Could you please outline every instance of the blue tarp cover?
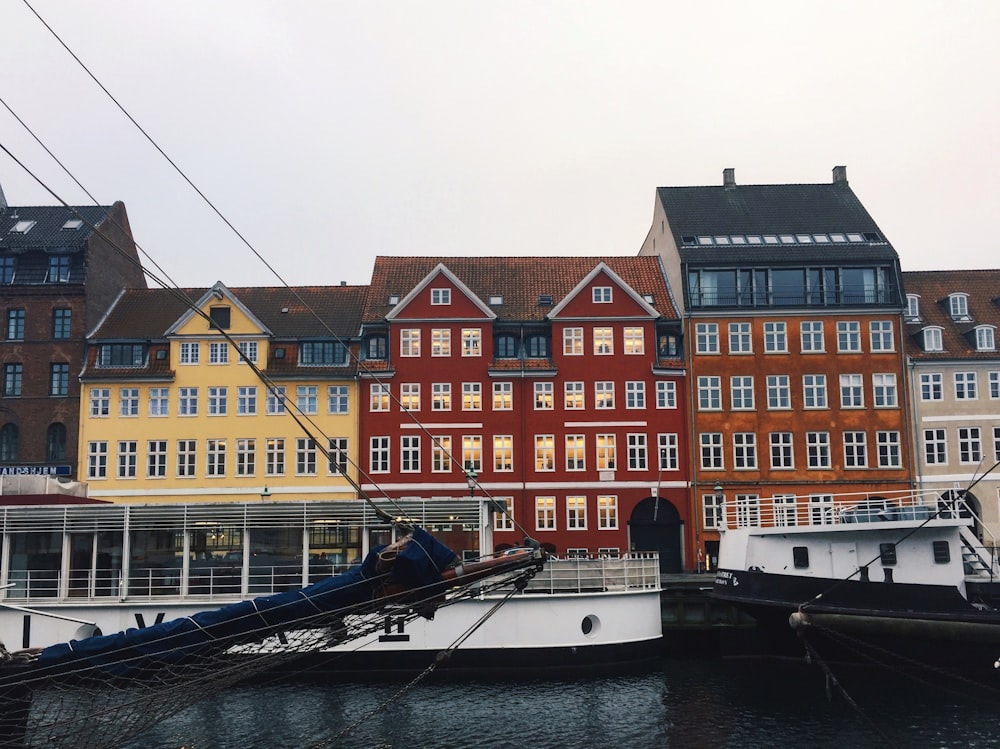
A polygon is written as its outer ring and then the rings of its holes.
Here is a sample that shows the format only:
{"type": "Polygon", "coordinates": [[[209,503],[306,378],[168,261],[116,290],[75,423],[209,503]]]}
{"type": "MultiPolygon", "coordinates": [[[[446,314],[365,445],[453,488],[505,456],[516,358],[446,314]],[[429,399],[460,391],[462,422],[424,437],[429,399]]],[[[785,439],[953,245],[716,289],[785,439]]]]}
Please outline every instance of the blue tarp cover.
{"type": "Polygon", "coordinates": [[[202,656],[214,651],[223,651],[236,644],[257,641],[321,613],[335,613],[374,599],[384,583],[414,589],[442,582],[441,572],[455,562],[457,555],[420,527],[414,530],[412,540],[396,557],[387,580],[377,578],[378,553],[387,547],[381,546],[370,552],[361,565],[302,589],[253,599],[141,629],[131,629],[114,634],[57,644],[44,649],[37,660],[37,667],[61,670],[66,667],[97,667],[110,674],[123,676],[161,664],[174,663],[196,654],[202,656]]]}

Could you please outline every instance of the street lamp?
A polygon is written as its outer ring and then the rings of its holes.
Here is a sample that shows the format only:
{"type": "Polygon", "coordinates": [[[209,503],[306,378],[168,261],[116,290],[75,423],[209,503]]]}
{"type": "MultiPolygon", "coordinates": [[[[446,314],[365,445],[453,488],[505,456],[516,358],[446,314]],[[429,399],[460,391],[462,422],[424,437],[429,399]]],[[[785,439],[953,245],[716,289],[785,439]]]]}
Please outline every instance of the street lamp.
{"type": "Polygon", "coordinates": [[[260,496],[262,501],[266,501],[270,499],[271,493],[266,484],[260,494],[260,496]]]}
{"type": "Polygon", "coordinates": [[[477,483],[478,474],[470,462],[466,470],[466,477],[467,483],[470,493],[470,498],[474,498],[474,493],[477,483]]]}

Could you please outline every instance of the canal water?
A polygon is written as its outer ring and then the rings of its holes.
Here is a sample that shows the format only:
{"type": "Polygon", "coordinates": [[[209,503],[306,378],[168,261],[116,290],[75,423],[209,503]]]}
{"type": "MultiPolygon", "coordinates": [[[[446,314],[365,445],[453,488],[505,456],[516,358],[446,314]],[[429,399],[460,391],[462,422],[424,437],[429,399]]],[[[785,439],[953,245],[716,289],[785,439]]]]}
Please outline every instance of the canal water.
{"type": "Polygon", "coordinates": [[[239,687],[190,709],[157,727],[127,749],[303,749],[321,747],[389,749],[474,747],[478,749],[592,747],[623,749],[653,747],[737,748],[752,747],[1000,747],[996,691],[940,681],[922,682],[886,671],[859,669],[834,673],[851,699],[845,698],[817,667],[801,662],[665,658],[643,674],[567,680],[539,678],[515,681],[424,681],[371,717],[364,717],[399,691],[405,682],[351,684],[286,683],[239,687]],[[357,722],[357,726],[343,737],[336,735],[357,722]]]}

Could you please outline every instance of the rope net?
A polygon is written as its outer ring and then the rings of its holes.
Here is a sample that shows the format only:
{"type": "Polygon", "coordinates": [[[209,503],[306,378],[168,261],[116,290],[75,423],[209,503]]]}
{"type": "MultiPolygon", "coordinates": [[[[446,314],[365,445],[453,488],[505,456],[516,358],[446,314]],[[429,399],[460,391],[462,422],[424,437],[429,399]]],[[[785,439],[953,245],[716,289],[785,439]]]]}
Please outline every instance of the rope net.
{"type": "Polygon", "coordinates": [[[359,649],[384,628],[386,614],[397,624],[432,616],[435,609],[511,586],[521,589],[544,562],[536,552],[520,555],[496,560],[499,564],[464,577],[456,576],[444,589],[440,579],[425,585],[400,587],[398,569],[352,579],[340,585],[337,600],[361,599],[319,610],[320,597],[309,595],[314,586],[285,595],[289,600],[265,609],[260,598],[223,608],[220,612],[242,606],[223,626],[202,623],[192,629],[191,622],[200,615],[129,633],[145,633],[142,641],[128,640],[122,633],[34,651],[0,654],[0,748],[47,747],[73,749],[112,749],[134,739],[159,722],[235,684],[273,673],[309,671],[309,655],[324,652],[324,668],[336,668],[336,659],[353,650],[349,647],[331,653],[329,649],[354,643],[359,649]],[[91,652],[80,652],[79,647],[100,640],[108,644],[91,652]],[[311,612],[304,613],[304,599],[311,612]]]}

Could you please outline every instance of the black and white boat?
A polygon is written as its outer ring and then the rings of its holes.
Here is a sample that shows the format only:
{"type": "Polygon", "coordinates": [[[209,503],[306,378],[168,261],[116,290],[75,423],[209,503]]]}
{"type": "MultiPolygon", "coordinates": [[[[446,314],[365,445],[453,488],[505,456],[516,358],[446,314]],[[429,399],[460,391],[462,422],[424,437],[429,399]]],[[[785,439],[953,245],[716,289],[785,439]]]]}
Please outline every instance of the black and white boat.
{"type": "Polygon", "coordinates": [[[858,660],[900,657],[931,665],[957,666],[991,679],[1000,653],[1000,578],[994,541],[981,539],[982,528],[962,499],[962,491],[935,492],[900,495],[885,494],[834,498],[834,503],[817,508],[808,498],[763,500],[759,508],[728,507],[712,596],[735,605],[757,619],[759,638],[754,647],[766,654],[803,654],[803,649],[858,660]]]}
{"type": "MultiPolygon", "coordinates": [[[[449,671],[481,673],[481,668],[525,669],[617,667],[654,654],[660,637],[658,560],[654,554],[612,559],[553,560],[536,543],[491,554],[451,551],[423,527],[464,538],[452,523],[434,521],[442,508],[396,504],[412,514],[387,527],[365,503],[333,502],[185,506],[82,504],[0,508],[5,530],[0,632],[8,647],[0,647],[0,747],[61,746],[77,748],[117,746],[203,697],[248,679],[283,676],[330,678],[408,672],[418,680],[445,663],[449,671]],[[309,529],[336,524],[346,552],[356,540],[385,538],[393,542],[364,548],[364,561],[341,570],[310,552],[310,542],[334,546],[329,529],[313,533],[309,529]],[[245,553],[240,559],[207,560],[191,548],[203,543],[207,517],[218,534],[234,534],[245,553]],[[273,541],[298,537],[301,555],[255,554],[263,538],[273,541]],[[38,551],[48,543],[67,552],[50,558],[38,551]],[[362,513],[362,526],[346,525],[351,512],[362,513]],[[159,538],[160,558],[154,562],[152,533],[159,538]]],[[[470,501],[465,510],[486,522],[485,503],[470,501]]],[[[460,508],[450,502],[447,519],[459,520],[460,508]]]]}

